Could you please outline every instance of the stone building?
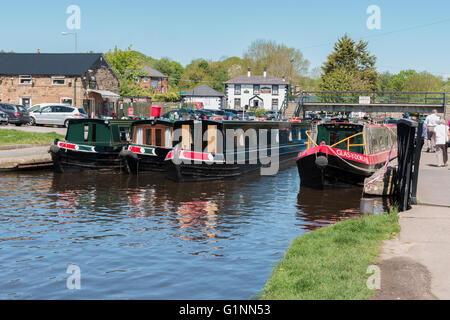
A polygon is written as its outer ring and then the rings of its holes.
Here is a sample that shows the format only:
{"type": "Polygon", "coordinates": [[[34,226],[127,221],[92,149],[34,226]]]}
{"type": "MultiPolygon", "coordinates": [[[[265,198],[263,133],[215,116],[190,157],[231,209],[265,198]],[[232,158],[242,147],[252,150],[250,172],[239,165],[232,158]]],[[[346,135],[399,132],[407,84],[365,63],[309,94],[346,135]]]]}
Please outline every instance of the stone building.
{"type": "Polygon", "coordinates": [[[28,107],[43,103],[66,103],[70,105],[84,107],[90,117],[108,116],[116,112],[119,87],[119,80],[103,54],[79,53],[64,54],[54,53],[41,53],[36,54],[22,53],[0,53],[0,101],[24,105],[28,107]]]}
{"type": "Polygon", "coordinates": [[[153,93],[157,93],[164,94],[168,92],[169,86],[168,80],[168,76],[163,74],[157,70],[150,67],[146,66],[141,71],[144,75],[140,77],[140,86],[143,88],[150,88],[153,93]]]}

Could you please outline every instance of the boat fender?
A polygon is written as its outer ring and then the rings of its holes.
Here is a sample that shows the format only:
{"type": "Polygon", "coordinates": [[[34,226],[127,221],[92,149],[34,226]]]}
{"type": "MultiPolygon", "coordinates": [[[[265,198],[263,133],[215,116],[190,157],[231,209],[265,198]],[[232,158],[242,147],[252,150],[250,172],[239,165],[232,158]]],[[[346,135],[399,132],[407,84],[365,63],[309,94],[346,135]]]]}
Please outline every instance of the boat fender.
{"type": "Polygon", "coordinates": [[[131,157],[135,159],[138,159],[138,156],[134,153],[130,151],[125,149],[126,150],[121,150],[119,154],[120,157],[131,157]]]}
{"type": "Polygon", "coordinates": [[[323,168],[327,166],[328,164],[328,159],[324,156],[320,156],[316,158],[315,163],[319,168],[323,168]]]}
{"type": "Polygon", "coordinates": [[[53,144],[50,146],[49,153],[55,153],[55,154],[59,152],[60,148],[59,146],[53,144]]]}

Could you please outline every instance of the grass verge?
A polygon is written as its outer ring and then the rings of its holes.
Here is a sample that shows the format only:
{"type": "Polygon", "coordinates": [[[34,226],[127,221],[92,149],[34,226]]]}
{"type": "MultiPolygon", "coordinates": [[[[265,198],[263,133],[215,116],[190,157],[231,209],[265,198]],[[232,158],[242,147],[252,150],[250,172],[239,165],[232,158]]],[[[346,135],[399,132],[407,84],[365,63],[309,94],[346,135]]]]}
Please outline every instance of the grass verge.
{"type": "Polygon", "coordinates": [[[397,233],[400,229],[397,212],[389,214],[368,216],[350,220],[341,221],[334,225],[322,228],[303,235],[293,241],[284,258],[278,263],[261,296],[262,299],[285,300],[292,299],[301,300],[312,299],[316,300],[353,299],[359,300],[372,298],[374,291],[367,288],[366,282],[370,275],[366,273],[368,266],[374,264],[383,240],[391,238],[393,234],[397,233]]]}
{"type": "Polygon", "coordinates": [[[27,144],[34,144],[49,143],[53,142],[55,138],[64,139],[64,136],[56,133],[55,132],[45,133],[26,132],[18,130],[10,129],[0,129],[0,146],[14,145],[27,144]]]}

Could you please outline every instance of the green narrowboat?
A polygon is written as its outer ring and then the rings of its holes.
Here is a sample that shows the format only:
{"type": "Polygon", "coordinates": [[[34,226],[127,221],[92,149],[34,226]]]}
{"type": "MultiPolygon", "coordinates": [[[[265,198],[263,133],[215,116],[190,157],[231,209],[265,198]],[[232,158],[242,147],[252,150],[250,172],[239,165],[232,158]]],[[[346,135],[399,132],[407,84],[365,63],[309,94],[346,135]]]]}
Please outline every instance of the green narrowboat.
{"type": "Polygon", "coordinates": [[[51,154],[54,166],[54,170],[58,172],[92,170],[121,170],[124,164],[119,154],[122,150],[130,141],[130,127],[134,120],[116,120],[88,119],[70,119],[66,135],[65,140],[55,139],[49,150],[51,154]]]}

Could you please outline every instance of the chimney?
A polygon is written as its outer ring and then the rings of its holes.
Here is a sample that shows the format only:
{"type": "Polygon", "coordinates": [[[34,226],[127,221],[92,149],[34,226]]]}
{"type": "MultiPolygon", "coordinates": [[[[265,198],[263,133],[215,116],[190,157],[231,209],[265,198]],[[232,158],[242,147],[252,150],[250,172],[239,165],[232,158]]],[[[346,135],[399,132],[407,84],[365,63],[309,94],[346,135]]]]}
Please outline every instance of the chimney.
{"type": "Polygon", "coordinates": [[[284,77],[283,75],[282,80],[285,81],[285,76],[284,77]]]}
{"type": "Polygon", "coordinates": [[[38,48],[37,50],[37,54],[40,54],[40,49],[38,48]]]}
{"type": "Polygon", "coordinates": [[[264,77],[268,76],[267,75],[267,69],[268,68],[264,67],[264,77]]]}
{"type": "Polygon", "coordinates": [[[252,68],[248,67],[248,77],[252,76],[251,75],[251,69],[252,68]]]}

